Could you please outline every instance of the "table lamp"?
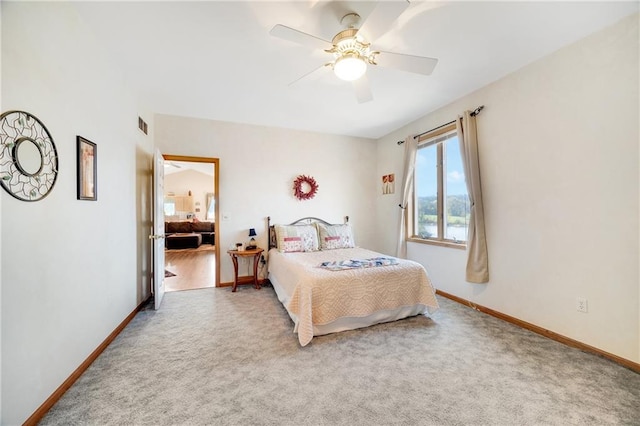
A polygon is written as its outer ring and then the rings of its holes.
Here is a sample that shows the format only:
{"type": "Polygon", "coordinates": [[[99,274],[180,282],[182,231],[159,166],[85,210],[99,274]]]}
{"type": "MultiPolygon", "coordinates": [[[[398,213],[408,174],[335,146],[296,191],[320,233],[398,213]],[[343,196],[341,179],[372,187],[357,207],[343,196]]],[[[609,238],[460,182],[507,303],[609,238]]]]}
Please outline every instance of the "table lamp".
{"type": "Polygon", "coordinates": [[[248,244],[246,248],[249,250],[253,250],[257,248],[257,246],[255,238],[257,235],[257,234],[254,228],[250,228],[249,233],[249,237],[251,237],[248,244]]]}

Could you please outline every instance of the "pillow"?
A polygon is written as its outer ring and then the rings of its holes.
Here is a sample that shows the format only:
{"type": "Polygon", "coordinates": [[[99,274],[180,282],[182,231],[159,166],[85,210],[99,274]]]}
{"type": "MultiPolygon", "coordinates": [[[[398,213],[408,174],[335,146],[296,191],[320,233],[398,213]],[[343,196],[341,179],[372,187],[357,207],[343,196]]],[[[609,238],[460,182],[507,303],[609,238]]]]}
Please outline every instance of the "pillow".
{"type": "Polygon", "coordinates": [[[278,250],[281,252],[303,252],[318,251],[319,249],[317,229],[311,225],[275,225],[275,230],[278,250]]]}
{"type": "Polygon", "coordinates": [[[351,248],[355,247],[355,243],[352,230],[350,224],[334,225],[327,225],[320,223],[315,223],[318,229],[320,240],[320,246],[321,250],[327,250],[343,248],[351,248]]]}

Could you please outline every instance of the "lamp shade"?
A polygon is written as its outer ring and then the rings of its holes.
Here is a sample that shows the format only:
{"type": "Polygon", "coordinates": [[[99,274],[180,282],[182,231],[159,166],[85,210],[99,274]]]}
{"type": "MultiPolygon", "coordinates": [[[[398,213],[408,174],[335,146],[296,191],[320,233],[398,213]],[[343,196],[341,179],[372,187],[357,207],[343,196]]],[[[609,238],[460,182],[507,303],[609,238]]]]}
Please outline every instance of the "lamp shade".
{"type": "Polygon", "coordinates": [[[334,68],[334,72],[338,78],[347,81],[353,81],[358,79],[365,73],[367,66],[365,61],[357,55],[351,54],[347,54],[340,57],[335,61],[334,68]]]}
{"type": "Polygon", "coordinates": [[[253,237],[257,236],[256,232],[254,228],[250,228],[249,232],[249,236],[252,237],[253,237]]]}

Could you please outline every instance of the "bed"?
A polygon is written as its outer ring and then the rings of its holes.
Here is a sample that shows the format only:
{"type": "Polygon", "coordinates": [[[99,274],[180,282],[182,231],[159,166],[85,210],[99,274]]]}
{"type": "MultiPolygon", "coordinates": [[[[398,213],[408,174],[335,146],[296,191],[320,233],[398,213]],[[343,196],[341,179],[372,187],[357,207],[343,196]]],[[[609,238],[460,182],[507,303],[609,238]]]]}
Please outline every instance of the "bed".
{"type": "Polygon", "coordinates": [[[278,297],[294,323],[294,330],[301,345],[306,346],[314,336],[355,329],[423,314],[429,314],[438,309],[435,291],[423,266],[416,262],[388,256],[356,246],[347,216],[345,224],[331,224],[321,219],[306,217],[286,225],[272,224],[268,217],[269,241],[268,264],[268,277],[278,297]]]}

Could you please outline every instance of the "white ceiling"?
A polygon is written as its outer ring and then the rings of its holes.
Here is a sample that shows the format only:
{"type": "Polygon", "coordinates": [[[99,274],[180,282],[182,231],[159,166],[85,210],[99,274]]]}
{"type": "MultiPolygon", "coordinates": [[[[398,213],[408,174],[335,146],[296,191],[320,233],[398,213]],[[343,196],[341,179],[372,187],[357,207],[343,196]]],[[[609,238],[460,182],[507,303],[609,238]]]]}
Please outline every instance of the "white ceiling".
{"type": "Polygon", "coordinates": [[[287,85],[331,59],[330,54],[270,36],[269,31],[276,24],[282,24],[330,41],[341,28],[339,21],[346,12],[358,12],[364,21],[377,2],[329,2],[316,1],[83,2],[75,4],[79,13],[131,84],[153,111],[159,113],[373,138],[378,138],[430,112],[486,85],[564,46],[638,11],[638,1],[614,2],[467,2],[453,1],[435,2],[413,1],[388,32],[371,44],[374,49],[438,58],[439,62],[431,77],[371,66],[367,72],[374,98],[370,103],[358,104],[350,84],[337,79],[328,68],[318,77],[303,80],[291,86],[287,85]]]}

